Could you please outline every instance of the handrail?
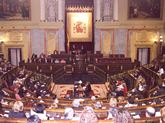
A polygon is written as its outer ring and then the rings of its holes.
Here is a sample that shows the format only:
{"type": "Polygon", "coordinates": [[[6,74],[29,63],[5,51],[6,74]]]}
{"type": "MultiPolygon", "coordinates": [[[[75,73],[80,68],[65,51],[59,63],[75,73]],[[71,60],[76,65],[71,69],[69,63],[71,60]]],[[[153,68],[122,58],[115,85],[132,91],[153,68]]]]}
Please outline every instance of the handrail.
{"type": "Polygon", "coordinates": [[[95,73],[103,78],[107,78],[107,76],[106,72],[101,69],[95,65],[94,66],[94,71],[95,73]]]}
{"type": "Polygon", "coordinates": [[[64,67],[66,66],[62,67],[55,72],[54,74],[53,72],[53,79],[55,83],[55,78],[57,80],[59,78],[63,76],[65,72],[64,71],[64,67]]]}
{"type": "MultiPolygon", "coordinates": [[[[160,77],[156,74],[157,73],[151,70],[147,67],[146,66],[142,66],[142,69],[150,79],[151,76],[153,78],[155,83],[153,83],[154,88],[156,85],[158,85],[158,83],[160,79],[160,77]]],[[[153,87],[150,86],[151,90],[153,87]]]]}
{"type": "Polygon", "coordinates": [[[106,74],[106,72],[101,69],[95,65],[94,65],[96,68],[97,69],[103,73],[106,74]]]}
{"type": "Polygon", "coordinates": [[[148,66],[143,66],[143,68],[144,68],[150,72],[151,73],[155,75],[155,77],[159,78],[159,75],[154,71],[149,68],[149,66],[152,66],[150,65],[148,66]]]}
{"type": "MultiPolygon", "coordinates": [[[[0,118],[0,123],[7,123],[5,122],[10,123],[26,123],[27,122],[27,118],[0,118]]],[[[78,120],[65,120],[59,119],[57,120],[41,120],[41,123],[65,123],[63,122],[68,123],[78,123],[78,120]]],[[[151,122],[158,121],[159,121],[161,117],[148,117],[150,118],[144,117],[146,118],[135,119],[135,123],[141,123],[148,122],[153,121],[151,122]]],[[[113,123],[113,121],[111,120],[98,120],[98,123],[113,123]]]]}
{"type": "MultiPolygon", "coordinates": [[[[42,99],[31,97],[25,97],[27,98],[23,98],[22,101],[34,100],[38,101],[42,100],[46,102],[53,102],[53,99],[51,98],[40,98],[42,99]]],[[[157,96],[154,97],[151,97],[143,99],[138,99],[140,100],[134,101],[138,103],[139,102],[143,102],[151,100],[154,100],[160,98],[164,98],[165,96],[165,94],[157,96]]],[[[69,100],[65,99],[59,99],[59,102],[62,103],[68,103],[73,101],[73,99],[69,100]]],[[[16,101],[17,100],[12,98],[6,97],[4,97],[4,100],[12,101],[16,101]]],[[[101,102],[106,101],[108,100],[104,98],[98,98],[97,101],[103,101],[101,102]]],[[[92,100],[90,99],[85,99],[86,102],[92,102],[92,100]]],[[[117,105],[121,105],[125,103],[120,103],[117,105]]]]}
{"type": "MultiPolygon", "coordinates": [[[[137,106],[127,107],[119,106],[118,108],[124,109],[128,110],[132,112],[139,110],[144,110],[148,107],[152,107],[151,106],[154,108],[160,108],[165,106],[165,103],[161,103],[159,104],[147,105],[137,106]]],[[[50,106],[54,103],[46,102],[39,102],[36,104],[43,104],[48,106],[45,110],[49,112],[64,112],[65,108],[66,107],[54,108],[50,108],[50,106]]],[[[95,109],[93,110],[97,113],[102,112],[107,112],[109,109],[109,104],[108,107],[105,107],[105,105],[103,106],[106,108],[102,109],[95,109]]],[[[2,108],[5,109],[12,109],[12,105],[3,105],[2,103],[2,108]]],[[[32,109],[32,106],[25,106],[24,109],[26,111],[28,111],[32,109]]],[[[66,105],[63,103],[64,104],[60,103],[59,106],[62,105],[67,106],[65,107],[72,106],[72,103],[66,103],[66,105]]],[[[78,108],[77,109],[76,107],[75,112],[81,112],[82,110],[82,108],[80,107],[78,108]]],[[[94,104],[92,103],[86,103],[88,104],[84,104],[84,106],[91,106],[94,104]]]]}

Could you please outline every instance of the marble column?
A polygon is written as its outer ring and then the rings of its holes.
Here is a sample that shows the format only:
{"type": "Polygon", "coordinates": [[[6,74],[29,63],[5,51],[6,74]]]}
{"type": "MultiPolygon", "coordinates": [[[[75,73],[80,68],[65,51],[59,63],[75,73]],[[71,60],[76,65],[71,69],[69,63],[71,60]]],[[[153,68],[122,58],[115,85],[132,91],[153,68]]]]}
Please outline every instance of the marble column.
{"type": "Polygon", "coordinates": [[[96,21],[100,21],[101,19],[101,0],[95,0],[96,6],[96,21]]]}
{"type": "Polygon", "coordinates": [[[114,0],[114,6],[113,15],[113,19],[114,21],[118,21],[118,0],[114,0]]]}
{"type": "Polygon", "coordinates": [[[63,0],[58,0],[58,21],[63,21],[63,8],[64,10],[63,4],[63,0]]]}
{"type": "Polygon", "coordinates": [[[40,13],[41,21],[45,21],[45,0],[40,0],[40,13]]]}

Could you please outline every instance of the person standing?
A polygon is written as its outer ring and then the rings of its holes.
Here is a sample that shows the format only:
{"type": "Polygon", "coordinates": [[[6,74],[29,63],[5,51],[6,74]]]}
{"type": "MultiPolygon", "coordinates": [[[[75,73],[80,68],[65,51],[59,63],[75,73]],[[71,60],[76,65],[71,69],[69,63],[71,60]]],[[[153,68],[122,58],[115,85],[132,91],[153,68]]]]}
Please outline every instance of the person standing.
{"type": "Polygon", "coordinates": [[[92,92],[92,90],[90,82],[86,82],[86,85],[85,83],[84,89],[85,97],[89,97],[91,92],[92,92]]]}

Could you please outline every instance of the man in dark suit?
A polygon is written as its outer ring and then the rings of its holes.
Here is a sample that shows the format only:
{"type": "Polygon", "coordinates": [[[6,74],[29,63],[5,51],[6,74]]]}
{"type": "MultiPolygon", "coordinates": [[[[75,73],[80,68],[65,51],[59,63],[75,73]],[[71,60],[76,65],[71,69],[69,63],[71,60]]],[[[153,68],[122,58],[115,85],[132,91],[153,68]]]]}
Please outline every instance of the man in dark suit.
{"type": "Polygon", "coordinates": [[[85,97],[89,97],[90,95],[90,93],[92,90],[90,83],[91,82],[86,82],[86,85],[85,83],[84,89],[85,97]]]}

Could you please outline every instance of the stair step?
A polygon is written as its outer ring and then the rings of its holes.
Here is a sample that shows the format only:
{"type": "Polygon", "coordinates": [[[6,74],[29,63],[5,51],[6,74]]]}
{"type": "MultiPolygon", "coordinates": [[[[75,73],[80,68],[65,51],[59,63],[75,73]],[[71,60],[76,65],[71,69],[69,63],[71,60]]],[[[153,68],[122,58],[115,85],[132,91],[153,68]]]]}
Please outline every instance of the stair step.
{"type": "Polygon", "coordinates": [[[88,81],[94,84],[99,83],[104,83],[105,81],[106,80],[102,79],[94,74],[90,74],[84,73],[86,74],[82,73],[77,73],[75,74],[69,75],[65,75],[61,78],[57,80],[54,81],[57,83],[63,83],[68,84],[66,83],[70,84],[74,83],[74,81],[82,80],[83,81],[88,81]]]}

